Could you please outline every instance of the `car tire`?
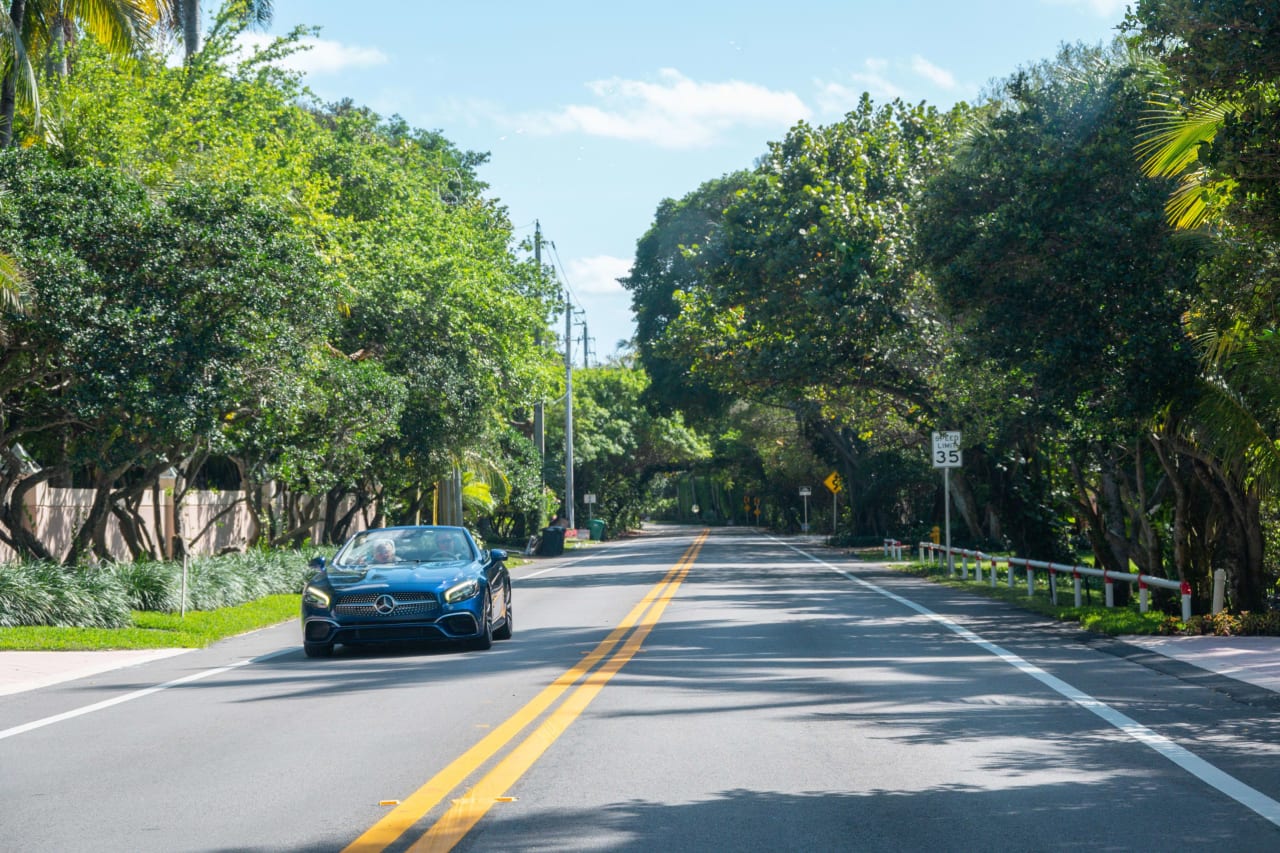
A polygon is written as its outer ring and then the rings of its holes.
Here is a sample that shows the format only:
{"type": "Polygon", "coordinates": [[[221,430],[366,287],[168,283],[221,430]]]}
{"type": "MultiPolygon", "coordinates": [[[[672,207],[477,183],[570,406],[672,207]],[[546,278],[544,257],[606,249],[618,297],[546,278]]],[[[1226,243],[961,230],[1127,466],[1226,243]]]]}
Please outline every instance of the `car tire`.
{"type": "Polygon", "coordinates": [[[304,652],[307,658],[327,658],[333,656],[333,644],[325,643],[320,644],[304,644],[304,652]]]}
{"type": "Polygon", "coordinates": [[[513,631],[513,621],[510,586],[508,586],[506,591],[505,604],[505,616],[503,624],[493,632],[494,639],[499,640],[507,640],[511,639],[513,631]]]}
{"type": "Polygon", "coordinates": [[[492,604],[490,595],[486,591],[482,619],[482,630],[480,636],[473,641],[473,649],[484,651],[491,649],[494,638],[494,632],[492,624],[492,604]]]}

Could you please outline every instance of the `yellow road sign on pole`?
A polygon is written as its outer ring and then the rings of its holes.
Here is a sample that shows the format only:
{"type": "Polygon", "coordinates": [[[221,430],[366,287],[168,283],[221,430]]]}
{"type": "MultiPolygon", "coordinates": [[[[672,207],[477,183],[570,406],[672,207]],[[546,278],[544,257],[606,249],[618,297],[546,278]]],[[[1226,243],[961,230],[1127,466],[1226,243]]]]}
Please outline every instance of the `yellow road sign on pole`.
{"type": "Polygon", "coordinates": [[[837,494],[844,489],[842,479],[838,472],[832,472],[823,482],[827,489],[834,494],[837,494]]]}

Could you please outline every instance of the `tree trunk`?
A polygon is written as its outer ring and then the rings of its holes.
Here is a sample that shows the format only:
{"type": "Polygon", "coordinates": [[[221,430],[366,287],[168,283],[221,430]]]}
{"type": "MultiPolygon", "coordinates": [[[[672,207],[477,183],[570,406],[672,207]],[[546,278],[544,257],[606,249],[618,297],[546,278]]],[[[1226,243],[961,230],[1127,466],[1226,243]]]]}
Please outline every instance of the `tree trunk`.
{"type": "Polygon", "coordinates": [[[182,28],[185,59],[185,64],[190,64],[195,53],[199,51],[200,43],[201,21],[201,10],[199,0],[179,0],[179,13],[182,28]]]}
{"type": "MultiPolygon", "coordinates": [[[[0,148],[13,147],[13,127],[16,111],[16,86],[19,70],[15,50],[10,50],[12,60],[0,86],[0,148]]],[[[24,21],[26,0],[12,0],[9,13],[14,31],[13,38],[20,39],[24,21]]]]}
{"type": "MultiPolygon", "coordinates": [[[[66,472],[62,466],[45,467],[35,474],[21,479],[13,484],[8,500],[0,506],[0,522],[6,530],[0,534],[0,539],[14,549],[20,557],[28,557],[36,559],[53,561],[55,558],[51,552],[27,526],[26,496],[35,487],[66,472]]],[[[9,459],[9,465],[15,465],[17,460],[9,459]]]]}

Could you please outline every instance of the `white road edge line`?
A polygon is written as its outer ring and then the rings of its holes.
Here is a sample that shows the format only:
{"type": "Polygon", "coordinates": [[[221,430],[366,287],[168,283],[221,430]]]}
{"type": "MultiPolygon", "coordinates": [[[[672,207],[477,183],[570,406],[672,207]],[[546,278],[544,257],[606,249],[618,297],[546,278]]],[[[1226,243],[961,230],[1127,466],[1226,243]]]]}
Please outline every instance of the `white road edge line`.
{"type": "Polygon", "coordinates": [[[0,740],[108,708],[171,688],[194,682],[248,665],[264,661],[286,654],[296,652],[297,648],[288,648],[224,666],[208,669],[161,684],[128,693],[103,701],[0,731],[0,740]]]}
{"type": "Polygon", "coordinates": [[[1280,803],[1223,771],[1186,749],[1099,700],[1065,682],[1026,660],[928,608],[850,573],[782,540],[769,536],[774,541],[866,588],[898,603],[941,625],[1035,679],[1061,695],[1093,713],[1120,731],[1150,748],[1184,770],[1276,825],[1280,827],[1280,803]]]}

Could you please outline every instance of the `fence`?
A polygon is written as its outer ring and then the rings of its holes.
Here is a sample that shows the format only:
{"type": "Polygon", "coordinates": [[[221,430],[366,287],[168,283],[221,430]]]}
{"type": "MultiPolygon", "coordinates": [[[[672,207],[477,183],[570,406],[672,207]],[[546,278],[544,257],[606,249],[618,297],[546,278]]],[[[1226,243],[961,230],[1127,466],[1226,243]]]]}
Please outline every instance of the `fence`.
{"type": "MultiPolygon", "coordinates": [[[[1082,577],[1101,577],[1104,583],[1106,607],[1115,607],[1113,584],[1118,581],[1138,585],[1140,611],[1145,614],[1149,609],[1149,588],[1153,586],[1180,591],[1182,620],[1191,619],[1191,603],[1192,591],[1189,583],[1176,581],[1143,574],[1123,573],[1077,565],[1066,565],[1014,557],[999,557],[972,550],[952,548],[950,558],[946,558],[947,547],[931,542],[919,542],[919,560],[936,566],[945,558],[952,577],[956,575],[955,556],[960,556],[964,580],[969,579],[969,559],[975,560],[975,580],[982,583],[984,562],[989,564],[989,582],[992,587],[997,585],[998,564],[1003,562],[1006,567],[1008,589],[1015,589],[1015,571],[1025,569],[1027,596],[1034,596],[1036,570],[1047,572],[1051,600],[1054,605],[1058,605],[1058,575],[1071,573],[1074,593],[1074,606],[1082,607],[1082,577]]],[[[1217,572],[1215,576],[1214,602],[1217,609],[1223,598],[1221,586],[1225,584],[1225,573],[1217,572]]]]}
{"type": "MultiPolygon", "coordinates": [[[[180,519],[189,554],[215,554],[230,550],[243,550],[253,538],[257,525],[243,490],[189,491],[178,508],[174,506],[173,493],[171,486],[159,491],[159,506],[154,502],[155,491],[143,494],[139,509],[147,534],[153,541],[169,543],[179,528],[176,522],[180,519]]],[[[66,555],[75,534],[87,516],[95,497],[92,489],[54,488],[42,483],[26,494],[24,518],[27,527],[55,556],[66,555]]],[[[107,522],[106,539],[109,552],[117,560],[130,560],[130,553],[116,519],[112,515],[107,522]]],[[[0,544],[0,563],[16,561],[18,555],[8,546],[0,544]]],[[[357,532],[368,527],[368,520],[357,512],[349,532],[357,532]]],[[[319,541],[323,531],[323,523],[318,521],[309,534],[313,541],[319,541]]]]}

